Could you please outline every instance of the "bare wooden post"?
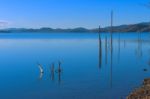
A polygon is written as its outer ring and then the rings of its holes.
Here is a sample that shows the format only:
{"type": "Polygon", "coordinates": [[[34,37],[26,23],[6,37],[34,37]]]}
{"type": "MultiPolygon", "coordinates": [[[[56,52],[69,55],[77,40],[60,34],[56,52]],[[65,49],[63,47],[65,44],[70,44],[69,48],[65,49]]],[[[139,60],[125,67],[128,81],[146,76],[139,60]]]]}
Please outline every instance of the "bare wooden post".
{"type": "Polygon", "coordinates": [[[113,47],[113,11],[111,11],[111,28],[110,32],[111,38],[111,50],[113,50],[112,45],[113,47]]]}
{"type": "Polygon", "coordinates": [[[111,47],[111,59],[110,66],[111,64],[110,71],[110,85],[112,89],[112,78],[113,80],[112,76],[113,62],[113,11],[111,11],[111,32],[110,30],[111,38],[111,45],[110,43],[111,47]]]}

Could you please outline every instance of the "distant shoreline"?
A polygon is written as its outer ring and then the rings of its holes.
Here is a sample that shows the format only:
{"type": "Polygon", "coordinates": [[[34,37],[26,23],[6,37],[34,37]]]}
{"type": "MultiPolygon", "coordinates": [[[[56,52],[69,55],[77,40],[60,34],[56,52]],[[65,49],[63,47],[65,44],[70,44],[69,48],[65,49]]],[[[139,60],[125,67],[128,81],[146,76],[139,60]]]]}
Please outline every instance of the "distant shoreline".
{"type": "MultiPolygon", "coordinates": [[[[98,28],[92,29],[87,29],[82,27],[70,29],[63,29],[59,28],[55,29],[47,27],[44,27],[39,29],[35,29],[29,28],[31,29],[25,28],[14,28],[2,29],[1,28],[0,33],[25,33],[29,32],[36,33],[44,32],[51,33],[96,33],[101,32],[105,33],[108,32],[106,33],[110,32],[111,28],[112,27],[108,27],[102,28],[99,30],[98,28]]],[[[113,28],[113,32],[118,33],[131,33],[136,32],[134,33],[139,32],[137,33],[142,32],[150,32],[150,22],[146,22],[144,23],[144,22],[142,23],[127,25],[114,26],[113,28]]]]}

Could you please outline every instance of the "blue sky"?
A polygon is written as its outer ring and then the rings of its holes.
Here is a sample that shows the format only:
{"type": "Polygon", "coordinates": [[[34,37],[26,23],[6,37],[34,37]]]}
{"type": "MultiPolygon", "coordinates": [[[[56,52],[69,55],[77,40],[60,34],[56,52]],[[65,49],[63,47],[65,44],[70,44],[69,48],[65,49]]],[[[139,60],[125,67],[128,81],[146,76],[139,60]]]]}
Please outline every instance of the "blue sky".
{"type": "Polygon", "coordinates": [[[150,9],[147,8],[142,5],[145,4],[149,2],[150,0],[0,0],[0,13],[1,11],[0,17],[0,21],[8,22],[9,24],[0,27],[11,27],[38,28],[42,27],[63,28],[73,28],[77,27],[94,28],[98,27],[98,25],[101,25],[102,27],[109,26],[110,20],[110,11],[112,10],[114,11],[114,15],[115,25],[127,24],[131,24],[135,23],[144,22],[150,21],[150,9]]]}

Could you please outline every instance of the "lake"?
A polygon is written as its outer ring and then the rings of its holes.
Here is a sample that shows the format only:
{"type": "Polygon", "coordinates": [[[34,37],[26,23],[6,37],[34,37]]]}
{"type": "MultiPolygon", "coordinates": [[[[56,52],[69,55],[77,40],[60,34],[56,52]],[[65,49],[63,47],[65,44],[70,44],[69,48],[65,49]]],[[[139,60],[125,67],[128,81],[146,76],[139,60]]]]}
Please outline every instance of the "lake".
{"type": "Polygon", "coordinates": [[[132,91],[137,88],[141,85],[143,80],[150,77],[150,33],[117,33],[113,34],[112,39],[112,44],[111,42],[110,33],[102,33],[100,39],[98,34],[94,33],[10,33],[6,34],[1,33],[0,36],[0,99],[124,99],[132,91]],[[41,64],[44,71],[45,72],[41,74],[37,64],[41,64]],[[61,72],[57,72],[58,68],[59,62],[61,62],[61,72]],[[51,67],[54,63],[54,72],[51,72],[51,67]]]}

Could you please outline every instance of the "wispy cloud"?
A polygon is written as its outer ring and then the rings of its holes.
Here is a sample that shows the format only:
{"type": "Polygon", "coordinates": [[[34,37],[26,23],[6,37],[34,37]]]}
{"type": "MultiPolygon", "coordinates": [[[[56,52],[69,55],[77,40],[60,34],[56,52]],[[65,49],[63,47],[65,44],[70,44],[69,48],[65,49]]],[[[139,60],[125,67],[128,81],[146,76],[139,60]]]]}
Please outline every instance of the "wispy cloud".
{"type": "Polygon", "coordinates": [[[5,26],[10,24],[10,22],[5,20],[0,20],[0,26],[5,26]]]}

